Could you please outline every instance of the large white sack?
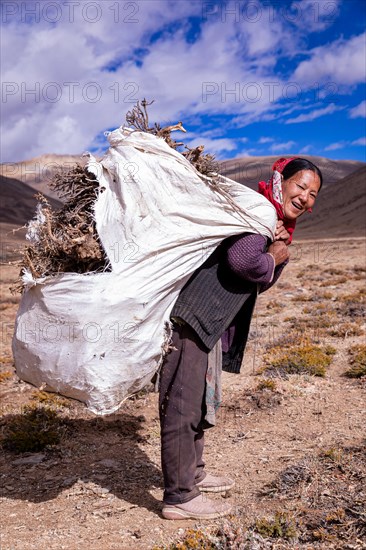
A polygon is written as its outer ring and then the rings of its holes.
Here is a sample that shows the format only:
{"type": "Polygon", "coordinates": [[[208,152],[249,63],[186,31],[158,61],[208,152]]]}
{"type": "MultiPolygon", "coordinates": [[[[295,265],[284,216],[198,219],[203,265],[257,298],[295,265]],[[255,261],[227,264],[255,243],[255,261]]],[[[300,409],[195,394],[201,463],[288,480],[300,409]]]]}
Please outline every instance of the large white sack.
{"type": "Polygon", "coordinates": [[[85,402],[89,409],[99,415],[114,412],[126,398],[149,383],[161,360],[163,347],[169,339],[169,314],[180,291],[190,276],[205,260],[224,238],[247,231],[263,234],[273,239],[277,213],[270,202],[257,192],[226,178],[221,178],[220,187],[213,186],[210,179],[201,176],[183,156],[169,147],[163,139],[146,133],[120,128],[108,135],[110,148],[99,164],[92,156],[88,168],[97,175],[101,190],[95,204],[95,218],[98,235],[111,263],[111,272],[83,274],[67,273],[28,282],[28,288],[23,295],[17,315],[13,343],[13,351],[18,377],[35,385],[85,402]]]}

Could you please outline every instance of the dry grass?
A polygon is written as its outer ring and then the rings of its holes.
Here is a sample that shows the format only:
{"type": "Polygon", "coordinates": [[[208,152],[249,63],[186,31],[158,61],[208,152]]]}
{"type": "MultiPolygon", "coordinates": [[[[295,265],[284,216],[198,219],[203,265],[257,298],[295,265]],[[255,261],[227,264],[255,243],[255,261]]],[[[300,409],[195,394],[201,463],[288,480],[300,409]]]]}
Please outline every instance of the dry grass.
{"type": "Polygon", "coordinates": [[[347,370],[344,374],[348,377],[353,378],[360,378],[366,375],[366,344],[356,345],[351,347],[349,350],[351,368],[347,370]]]}
{"type": "MultiPolygon", "coordinates": [[[[95,224],[93,206],[97,198],[99,184],[95,176],[79,164],[74,168],[66,173],[56,174],[51,186],[65,202],[61,209],[54,211],[46,198],[39,194],[38,198],[39,202],[36,220],[31,221],[28,225],[28,233],[31,239],[29,244],[24,248],[23,257],[20,266],[27,269],[35,279],[62,272],[71,272],[82,273],[107,269],[109,263],[98,237],[95,224]]],[[[21,281],[13,290],[22,290],[21,281]]]]}
{"type": "Polygon", "coordinates": [[[364,482],[366,478],[365,445],[353,447],[331,447],[287,467],[270,483],[263,487],[258,496],[274,506],[273,514],[259,517],[250,522],[232,517],[220,522],[218,526],[198,529],[188,528],[174,541],[162,546],[154,546],[152,550],[203,550],[207,549],[224,550],[234,550],[314,548],[360,549],[366,534],[366,524],[364,482]]]}
{"type": "Polygon", "coordinates": [[[259,373],[271,373],[278,376],[292,374],[307,374],[324,377],[326,373],[326,370],[332,361],[332,358],[336,351],[332,346],[317,346],[306,341],[298,345],[284,345],[274,346],[265,353],[263,359],[267,366],[262,368],[259,373]]]}
{"type": "Polygon", "coordinates": [[[343,322],[345,323],[340,323],[334,327],[326,331],[331,336],[344,338],[354,336],[360,336],[365,333],[360,323],[354,322],[343,322]]]}
{"type": "Polygon", "coordinates": [[[186,528],[181,535],[175,538],[175,540],[165,545],[157,545],[153,546],[152,550],[245,550],[257,549],[266,550],[272,548],[271,542],[267,542],[266,539],[253,529],[246,529],[244,525],[233,517],[228,519],[220,521],[217,527],[186,528]]]}
{"type": "Polygon", "coordinates": [[[275,380],[269,379],[263,379],[259,381],[256,387],[256,390],[259,391],[267,390],[274,391],[277,389],[277,384],[275,380]]]}
{"type": "Polygon", "coordinates": [[[366,478],[365,443],[359,446],[347,448],[339,446],[325,449],[316,456],[307,457],[298,463],[288,467],[279,474],[276,479],[261,490],[260,495],[266,498],[279,498],[287,503],[295,513],[298,536],[298,541],[302,543],[316,543],[335,544],[334,548],[362,548],[362,546],[348,546],[364,539],[366,535],[366,524],[364,482],[366,478]]]}
{"type": "Polygon", "coordinates": [[[358,297],[363,295],[361,290],[353,294],[341,296],[339,301],[328,303],[318,303],[315,305],[309,304],[302,308],[303,316],[290,316],[285,318],[284,321],[290,323],[291,329],[309,336],[311,334],[314,340],[318,340],[322,336],[328,335],[333,337],[344,338],[364,335],[363,321],[364,307],[357,300],[358,297]]]}
{"type": "Polygon", "coordinates": [[[12,372],[8,371],[5,371],[0,373],[0,383],[1,383],[10,379],[12,376],[13,375],[12,372]]]}
{"type": "Polygon", "coordinates": [[[31,396],[31,400],[35,402],[49,407],[58,408],[70,408],[70,401],[67,399],[56,394],[43,391],[37,391],[33,392],[31,396]]]}
{"type": "Polygon", "coordinates": [[[287,512],[277,511],[272,518],[265,518],[257,519],[253,527],[262,537],[274,539],[279,538],[287,540],[292,540],[297,539],[297,532],[295,518],[287,512]]]}
{"type": "Polygon", "coordinates": [[[347,277],[341,276],[342,277],[337,277],[333,279],[331,279],[324,281],[320,284],[320,287],[335,286],[346,283],[348,281],[347,277]]]}
{"type": "Polygon", "coordinates": [[[366,299],[366,290],[363,288],[352,293],[344,295],[340,297],[340,300],[347,303],[365,303],[366,299]]]}
{"type": "Polygon", "coordinates": [[[312,291],[314,292],[304,294],[300,294],[296,296],[291,299],[292,302],[314,302],[318,303],[323,301],[324,300],[329,300],[333,298],[333,294],[328,291],[312,291]]]}
{"type": "Polygon", "coordinates": [[[61,438],[65,431],[65,425],[62,419],[58,417],[57,412],[49,408],[34,406],[25,406],[22,413],[18,415],[11,415],[2,419],[1,424],[1,444],[6,449],[16,453],[33,452],[37,452],[41,451],[47,447],[56,445],[60,442],[61,438]]]}
{"type": "Polygon", "coordinates": [[[267,304],[266,309],[273,313],[279,313],[285,306],[285,304],[281,302],[275,301],[277,300],[272,300],[267,304]]]}

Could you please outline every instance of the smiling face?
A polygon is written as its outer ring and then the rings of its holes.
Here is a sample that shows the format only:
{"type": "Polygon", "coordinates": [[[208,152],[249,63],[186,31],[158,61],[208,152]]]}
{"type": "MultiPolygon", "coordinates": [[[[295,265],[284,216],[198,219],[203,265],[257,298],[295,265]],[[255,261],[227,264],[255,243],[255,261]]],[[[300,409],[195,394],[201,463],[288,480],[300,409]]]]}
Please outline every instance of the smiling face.
{"type": "Polygon", "coordinates": [[[283,208],[285,217],[290,220],[294,220],[297,218],[314,205],[320,186],[320,178],[316,173],[310,170],[302,170],[282,182],[283,208]]]}

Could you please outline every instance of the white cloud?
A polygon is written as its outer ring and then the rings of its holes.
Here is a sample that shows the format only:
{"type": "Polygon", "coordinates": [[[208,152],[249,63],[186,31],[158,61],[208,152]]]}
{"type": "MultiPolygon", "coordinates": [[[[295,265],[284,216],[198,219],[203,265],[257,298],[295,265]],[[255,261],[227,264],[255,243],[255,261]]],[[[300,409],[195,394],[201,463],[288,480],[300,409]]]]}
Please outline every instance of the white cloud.
{"type": "Polygon", "coordinates": [[[366,144],[366,137],[362,137],[358,139],[351,142],[351,145],[356,146],[365,146],[366,144]]]}
{"type": "Polygon", "coordinates": [[[345,141],[336,142],[331,144],[325,148],[325,151],[330,151],[340,149],[351,146],[365,146],[366,144],[366,137],[362,137],[352,141],[348,141],[344,140],[345,141]]]}
{"type": "MultiPolygon", "coordinates": [[[[174,107],[164,111],[164,96],[175,97],[172,88],[179,87],[179,79],[165,92],[166,82],[155,75],[150,83],[148,74],[144,80],[144,72],[136,67],[133,61],[127,61],[115,72],[109,72],[103,69],[108,64],[115,64],[120,59],[132,59],[133,49],[148,46],[148,38],[151,33],[181,17],[200,14],[201,6],[192,1],[180,2],[175,6],[168,1],[138,2],[137,23],[129,22],[130,10],[120,10],[118,25],[114,20],[114,12],[109,8],[118,4],[111,2],[96,3],[103,11],[103,17],[95,24],[88,24],[82,16],[82,3],[75,6],[75,19],[71,23],[66,15],[58,24],[50,25],[42,18],[31,24],[8,24],[1,27],[1,41],[10,45],[6,55],[2,55],[2,78],[7,94],[4,100],[2,118],[3,131],[7,138],[2,144],[3,160],[27,158],[47,152],[61,152],[78,153],[92,146],[94,137],[107,128],[117,126],[123,122],[125,113],[137,99],[149,95],[160,99],[160,120],[178,113],[179,109],[188,106],[193,97],[189,95],[181,105],[176,101],[174,107]],[[100,96],[94,103],[93,94],[98,91],[100,96]],[[55,102],[52,95],[56,92],[60,95],[55,102]]],[[[171,56],[173,61],[175,53],[175,44],[180,45],[186,43],[178,33],[170,39],[173,46],[171,56]]],[[[18,2],[19,18],[24,4],[28,9],[37,4],[42,10],[42,2],[18,2]]]]}
{"type": "Polygon", "coordinates": [[[258,142],[260,144],[264,144],[269,143],[273,141],[274,141],[274,139],[270,137],[261,137],[258,142]]]}
{"type": "Polygon", "coordinates": [[[289,151],[290,153],[292,149],[296,144],[297,143],[291,140],[283,143],[277,143],[273,144],[270,146],[270,150],[274,153],[276,153],[280,152],[286,155],[289,151]]]}
{"type": "Polygon", "coordinates": [[[337,142],[333,143],[326,147],[325,146],[325,151],[331,151],[340,149],[344,148],[347,144],[347,142],[345,141],[340,141],[342,142],[337,142]]]}
{"type": "Polygon", "coordinates": [[[313,148],[314,147],[310,144],[308,145],[307,145],[300,149],[299,154],[308,154],[313,148]]]}
{"type": "Polygon", "coordinates": [[[337,89],[333,90],[334,93],[340,93],[338,89],[364,82],[366,75],[365,63],[366,37],[366,33],[353,37],[348,40],[341,39],[329,44],[315,48],[310,51],[310,59],[301,62],[296,69],[293,75],[293,80],[303,85],[311,87],[316,82],[320,82],[335,83],[337,89]]]}
{"type": "Polygon", "coordinates": [[[332,25],[338,16],[339,14],[339,10],[340,0],[332,0],[332,2],[322,2],[311,0],[297,0],[291,4],[291,8],[293,15],[289,12],[288,17],[292,22],[302,30],[306,29],[306,32],[311,32],[320,31],[332,25]]]}
{"type": "Polygon", "coordinates": [[[366,118],[366,99],[359,104],[353,108],[349,111],[350,115],[350,118],[355,118],[359,117],[366,118]]]}
{"type": "Polygon", "coordinates": [[[250,149],[245,149],[238,151],[234,158],[237,159],[245,158],[255,156],[257,152],[257,150],[253,148],[248,148],[250,149]]]}
{"type": "Polygon", "coordinates": [[[191,149],[200,145],[204,145],[204,153],[208,152],[214,154],[218,154],[225,151],[231,151],[237,149],[237,144],[236,140],[231,139],[227,138],[217,139],[212,139],[199,136],[191,140],[185,140],[186,145],[188,145],[191,149]]]}
{"type": "MultiPolygon", "coordinates": [[[[93,10],[84,12],[83,4],[75,4],[74,19],[70,18],[70,6],[66,3],[60,4],[62,18],[51,26],[44,17],[35,22],[29,18],[28,24],[5,24],[2,29],[2,39],[11,45],[3,64],[3,80],[9,86],[3,123],[7,139],[3,141],[3,160],[35,156],[46,151],[78,153],[101,143],[93,139],[105,129],[115,127],[123,122],[126,111],[141,97],[155,98],[156,102],[150,109],[150,118],[163,124],[217,113],[242,116],[240,126],[246,126],[255,120],[274,120],[284,81],[273,73],[278,53],[292,52],[297,39],[294,33],[286,33],[287,21],[275,14],[273,22],[270,9],[263,4],[258,21],[221,17],[201,19],[199,37],[193,42],[187,41],[188,17],[195,16],[199,21],[204,5],[194,0],[181,2],[155,0],[147,2],[130,3],[139,9],[134,14],[122,9],[120,3],[109,1],[98,4],[103,16],[94,24],[86,20],[94,15],[93,10]],[[32,139],[18,133],[24,118],[32,128],[32,139]],[[59,92],[59,99],[53,102],[47,95],[59,92]],[[100,98],[94,102],[89,95],[99,91],[100,98]],[[114,67],[114,71],[106,71],[105,66],[114,67]],[[119,4],[118,21],[114,21],[119,4]],[[154,43],[149,41],[154,32],[154,43]],[[136,55],[141,63],[136,64],[136,55]]],[[[17,2],[19,23],[22,10],[34,8],[35,2],[17,2]]],[[[225,135],[225,129],[208,130],[207,137],[214,138],[225,135]]],[[[228,2],[225,6],[227,12],[238,7],[238,2],[228,2]]],[[[43,3],[37,3],[42,13],[43,3]]]]}
{"type": "MultiPolygon", "coordinates": [[[[271,9],[260,3],[252,3],[252,8],[257,7],[257,13],[250,14],[250,7],[245,11],[244,3],[236,2],[230,2],[232,7],[235,5],[241,8],[240,27],[240,33],[238,36],[239,40],[243,46],[244,55],[249,57],[266,56],[268,55],[270,59],[273,58],[274,52],[278,50],[288,50],[293,46],[294,36],[290,34],[284,34],[283,24],[285,23],[279,15],[279,11],[275,14],[271,9]]],[[[261,63],[266,62],[262,58],[261,63]]]]}
{"type": "MultiPolygon", "coordinates": [[[[246,137],[231,140],[224,137],[229,127],[244,127],[256,121],[268,122],[278,118],[285,109],[298,110],[297,102],[283,104],[282,90],[287,81],[275,69],[279,58],[294,56],[304,35],[301,25],[297,28],[283,16],[280,5],[269,8],[266,3],[258,4],[262,11],[257,21],[249,21],[242,17],[202,17],[203,4],[194,0],[176,1],[154,0],[123,3],[106,0],[97,4],[102,11],[102,17],[95,23],[86,20],[94,11],[85,12],[83,3],[58,3],[62,11],[61,20],[52,25],[44,19],[20,23],[21,10],[17,21],[2,25],[1,39],[8,44],[7,55],[3,54],[3,82],[8,83],[8,95],[3,106],[3,132],[6,137],[2,144],[3,159],[8,161],[33,157],[45,152],[64,153],[80,153],[91,147],[101,147],[100,135],[103,130],[116,127],[122,123],[126,112],[139,98],[156,99],[149,111],[151,120],[166,124],[182,120],[185,126],[196,125],[206,115],[229,115],[234,118],[219,119],[217,126],[203,132],[199,141],[205,143],[207,151],[221,152],[234,150],[238,143],[245,143],[246,137]],[[194,41],[186,39],[192,15],[199,21],[200,29],[194,41]],[[75,4],[75,20],[70,19],[70,4],[75,4]],[[54,91],[61,93],[57,101],[51,101],[54,91]],[[92,99],[94,92],[100,92],[96,102],[92,99]]],[[[243,9],[244,3],[228,2],[224,6],[212,3],[218,10],[243,9]]],[[[38,4],[41,12],[44,4],[37,2],[13,2],[22,10],[38,4]]],[[[302,103],[303,110],[310,107],[302,103]]]]}
{"type": "Polygon", "coordinates": [[[315,110],[311,112],[306,114],[302,114],[295,118],[289,119],[284,122],[287,124],[291,124],[311,121],[323,116],[331,114],[334,112],[345,109],[343,107],[337,106],[333,103],[328,106],[324,108],[315,110]]]}

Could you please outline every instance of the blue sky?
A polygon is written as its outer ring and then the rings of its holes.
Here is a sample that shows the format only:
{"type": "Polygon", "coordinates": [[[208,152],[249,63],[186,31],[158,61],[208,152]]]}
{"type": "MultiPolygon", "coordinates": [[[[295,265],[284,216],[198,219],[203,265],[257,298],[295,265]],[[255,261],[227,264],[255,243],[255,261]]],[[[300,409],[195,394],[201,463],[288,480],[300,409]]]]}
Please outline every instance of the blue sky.
{"type": "Polygon", "coordinates": [[[139,98],[155,99],[150,111],[151,121],[169,124],[182,120],[188,134],[178,134],[190,146],[202,144],[220,160],[248,156],[295,154],[324,156],[334,159],[366,160],[365,31],[366,13],[363,0],[312,0],[286,1],[256,0],[225,2],[192,0],[80,1],[3,1],[1,5],[2,94],[1,110],[2,124],[1,161],[6,162],[28,159],[45,153],[76,154],[88,150],[100,154],[108,147],[103,131],[121,126],[127,112],[139,98]]]}

